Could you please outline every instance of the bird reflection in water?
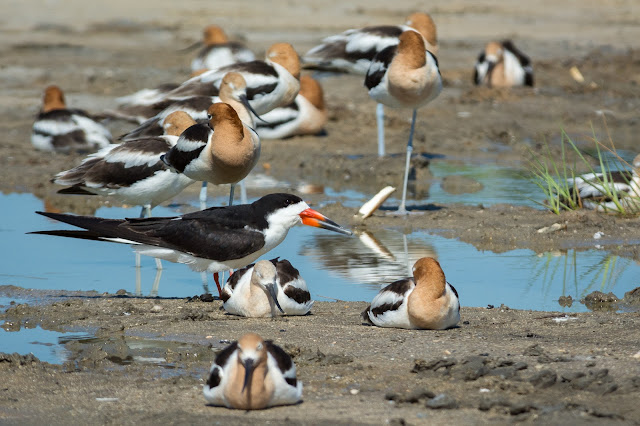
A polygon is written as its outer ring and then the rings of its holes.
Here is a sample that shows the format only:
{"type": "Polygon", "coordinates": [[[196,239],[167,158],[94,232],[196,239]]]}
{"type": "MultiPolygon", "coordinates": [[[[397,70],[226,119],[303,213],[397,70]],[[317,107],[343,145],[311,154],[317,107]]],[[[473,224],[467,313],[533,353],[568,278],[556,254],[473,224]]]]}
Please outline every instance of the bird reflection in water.
{"type": "Polygon", "coordinates": [[[402,277],[412,275],[411,269],[413,264],[422,257],[432,257],[437,259],[437,254],[434,247],[420,239],[414,239],[409,235],[390,230],[381,230],[374,233],[368,231],[356,232],[357,238],[335,238],[325,235],[313,235],[309,242],[301,247],[300,254],[311,258],[311,262],[321,268],[337,273],[343,278],[377,290],[381,285],[385,285],[402,277]]]}

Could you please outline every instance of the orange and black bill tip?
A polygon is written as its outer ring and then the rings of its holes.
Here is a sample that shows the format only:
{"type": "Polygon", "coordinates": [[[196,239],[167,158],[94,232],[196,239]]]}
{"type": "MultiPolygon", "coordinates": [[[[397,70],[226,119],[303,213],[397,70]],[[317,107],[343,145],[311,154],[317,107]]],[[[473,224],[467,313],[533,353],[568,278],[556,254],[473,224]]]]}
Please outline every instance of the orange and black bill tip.
{"type": "Polygon", "coordinates": [[[352,231],[342,227],[325,216],[318,212],[310,208],[309,208],[300,213],[300,217],[302,218],[302,223],[305,225],[322,228],[347,235],[352,235],[352,231]]]}

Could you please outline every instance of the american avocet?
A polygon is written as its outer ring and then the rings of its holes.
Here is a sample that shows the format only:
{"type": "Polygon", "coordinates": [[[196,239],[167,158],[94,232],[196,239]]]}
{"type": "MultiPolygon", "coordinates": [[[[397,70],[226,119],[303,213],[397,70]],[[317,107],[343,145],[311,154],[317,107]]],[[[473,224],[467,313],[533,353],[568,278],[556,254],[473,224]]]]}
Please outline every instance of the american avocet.
{"type": "MultiPolygon", "coordinates": [[[[218,96],[224,76],[231,72],[238,72],[244,77],[247,87],[247,98],[257,114],[263,114],[277,107],[287,105],[293,102],[299,90],[300,63],[297,54],[291,45],[287,43],[278,43],[271,46],[268,50],[264,61],[254,61],[229,65],[216,70],[209,70],[199,73],[172,90],[166,91],[161,93],[157,92],[145,99],[132,98],[134,103],[121,104],[116,110],[104,112],[110,116],[116,118],[143,123],[177,102],[188,103],[190,98],[211,97],[218,96]]],[[[179,107],[185,110],[185,104],[179,107]]]]}
{"type": "Polygon", "coordinates": [[[216,207],[175,217],[118,220],[44,212],[36,213],[84,229],[84,231],[72,230],[38,231],[33,233],[132,244],[134,249],[141,254],[174,262],[187,264],[195,271],[207,271],[215,273],[246,266],[281,243],[291,228],[301,222],[305,225],[323,228],[348,235],[352,233],[311,208],[296,195],[279,193],[267,195],[250,204],[225,207],[216,207]]]}
{"type": "Polygon", "coordinates": [[[243,123],[250,127],[255,128],[254,119],[248,111],[253,111],[251,105],[248,103],[246,82],[240,73],[230,72],[223,77],[221,82],[218,96],[191,96],[169,102],[166,108],[147,120],[135,129],[119,138],[124,141],[145,136],[154,136],[162,133],[161,122],[170,114],[175,111],[183,111],[187,113],[197,122],[203,124],[208,123],[209,119],[208,109],[213,103],[222,102],[228,103],[232,105],[238,114],[243,123]]]}
{"type": "Polygon", "coordinates": [[[400,43],[396,46],[391,46],[384,49],[376,55],[366,76],[365,83],[371,98],[387,106],[413,109],[413,113],[407,149],[402,198],[398,213],[406,214],[406,197],[410,159],[413,148],[413,139],[417,110],[438,96],[442,88],[442,81],[436,57],[426,49],[425,40],[421,35],[413,31],[405,31],[400,36],[400,43]]]}
{"type": "MultiPolygon", "coordinates": [[[[175,146],[162,156],[162,160],[173,169],[193,179],[214,184],[231,184],[229,205],[233,204],[234,189],[236,184],[246,177],[256,164],[260,155],[260,139],[257,133],[250,127],[243,123],[233,106],[226,103],[215,103],[207,110],[211,117],[209,125],[199,124],[192,126],[181,135],[175,146]]],[[[206,201],[206,184],[204,184],[201,193],[201,202],[206,201]]],[[[240,114],[250,117],[250,113],[246,111],[240,114]]]]}
{"type": "Polygon", "coordinates": [[[46,151],[68,152],[73,150],[78,151],[95,151],[110,144],[112,140],[110,132],[102,125],[96,122],[84,110],[67,108],[63,92],[58,86],[53,85],[46,88],[43,97],[43,105],[32,127],[31,142],[36,149],[46,151]]]}
{"type": "Polygon", "coordinates": [[[601,211],[617,212],[622,209],[633,211],[640,211],[640,154],[633,159],[631,171],[613,171],[585,174],[566,181],[570,189],[584,208],[601,211]],[[616,200],[612,198],[613,193],[617,195],[616,200]]]}
{"type": "Polygon", "coordinates": [[[295,404],[301,401],[302,395],[302,383],[296,379],[296,367],[289,355],[281,348],[268,340],[263,340],[258,334],[248,333],[230,345],[217,355],[211,367],[207,381],[203,389],[204,397],[210,404],[243,410],[260,409],[274,406],[295,404]]]}
{"type": "Polygon", "coordinates": [[[485,85],[492,87],[534,86],[533,70],[531,60],[509,40],[505,40],[501,42],[491,41],[485,47],[484,51],[479,56],[475,66],[474,81],[476,85],[485,85]]]}
{"type": "Polygon", "coordinates": [[[142,123],[138,127],[117,138],[122,141],[134,140],[143,137],[161,135],[163,131],[161,124],[168,115],[176,111],[183,111],[195,120],[196,123],[204,123],[208,122],[208,115],[207,110],[214,102],[220,102],[219,97],[203,96],[195,96],[167,103],[167,107],[142,123]]]}
{"type": "MultiPolygon", "coordinates": [[[[339,34],[325,38],[322,43],[308,51],[302,58],[304,67],[366,75],[374,58],[379,52],[388,47],[397,45],[401,34],[406,31],[417,31],[424,37],[427,50],[436,55],[438,50],[436,26],[430,15],[418,12],[408,16],[404,25],[391,25],[366,27],[362,29],[351,29],[339,34]]],[[[384,130],[384,108],[382,103],[378,103],[377,108],[378,142],[378,156],[385,156],[384,130]]]]}
{"type": "Polygon", "coordinates": [[[204,69],[216,69],[239,62],[248,62],[256,60],[253,52],[241,43],[230,41],[224,31],[219,26],[211,25],[204,28],[202,41],[193,46],[205,45],[191,63],[192,72],[204,69]]]}
{"type": "Polygon", "coordinates": [[[280,260],[276,258],[269,261],[264,260],[235,271],[231,276],[222,291],[221,298],[224,302],[223,306],[226,311],[232,314],[249,317],[263,317],[276,315],[276,305],[282,314],[291,315],[306,315],[310,310],[313,304],[306,283],[297,270],[288,260],[280,260]]]}
{"type": "Polygon", "coordinates": [[[164,121],[166,135],[137,139],[118,144],[110,145],[84,159],[81,164],[69,170],[58,173],[53,180],[55,184],[70,186],[57,192],[64,194],[99,195],[110,197],[122,203],[143,206],[140,217],[150,216],[153,207],[175,196],[195,181],[184,175],[173,172],[163,163],[160,157],[175,145],[181,133],[196,122],[184,112],[178,111],[169,115],[164,121]]]}
{"type": "Polygon", "coordinates": [[[460,320],[460,306],[457,291],[447,282],[439,263],[433,258],[426,257],[418,260],[413,267],[413,278],[406,278],[392,283],[383,288],[374,298],[371,304],[361,315],[367,322],[380,327],[415,329],[445,329],[455,326],[460,320]]]}
{"type": "Polygon", "coordinates": [[[222,80],[227,73],[234,72],[241,73],[247,83],[247,99],[257,114],[263,114],[277,107],[290,104],[295,98],[299,90],[300,63],[298,55],[289,43],[278,43],[271,46],[267,51],[264,61],[254,61],[234,64],[214,70],[207,71],[188,80],[175,89],[167,93],[163,100],[176,100],[191,96],[217,96],[222,80]]]}
{"type": "Polygon", "coordinates": [[[165,83],[151,89],[146,88],[125,96],[116,98],[116,103],[120,107],[116,110],[105,111],[105,114],[110,117],[134,122],[140,124],[156,113],[159,107],[156,104],[163,101],[167,93],[179,86],[177,83],[165,83]]]}
{"type": "Polygon", "coordinates": [[[263,121],[256,123],[256,130],[260,137],[266,139],[279,139],[297,135],[318,134],[324,127],[328,119],[328,113],[325,104],[322,86],[315,80],[308,76],[300,76],[300,90],[293,103],[286,106],[277,108],[261,116],[263,121]]]}

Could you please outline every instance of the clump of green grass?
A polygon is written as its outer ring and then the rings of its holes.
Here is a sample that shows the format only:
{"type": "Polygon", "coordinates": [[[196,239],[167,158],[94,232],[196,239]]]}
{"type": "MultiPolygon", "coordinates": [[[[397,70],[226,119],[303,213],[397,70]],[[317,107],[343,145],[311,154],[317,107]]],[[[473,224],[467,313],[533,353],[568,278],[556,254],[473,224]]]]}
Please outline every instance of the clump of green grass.
{"type": "MultiPolygon", "coordinates": [[[[603,144],[594,135],[595,155],[599,172],[595,170],[591,163],[566,133],[562,130],[560,147],[561,151],[560,158],[553,154],[548,144],[541,154],[529,150],[530,155],[529,168],[532,174],[531,179],[543,192],[545,196],[545,202],[535,202],[557,214],[564,210],[574,210],[584,207],[587,202],[589,207],[597,210],[625,215],[635,215],[640,213],[640,195],[638,188],[632,185],[634,193],[629,194],[618,189],[614,184],[612,173],[614,169],[618,169],[620,165],[627,167],[632,167],[617,154],[614,145],[610,140],[611,147],[603,144]],[[581,199],[576,184],[576,178],[583,174],[576,171],[579,164],[581,169],[593,174],[592,180],[582,182],[598,190],[600,196],[588,201],[581,199]],[[610,152],[613,156],[613,160],[606,157],[604,151],[610,152]],[[567,151],[574,153],[571,161],[567,151]]],[[[631,183],[627,176],[622,175],[627,184],[631,183]]]]}

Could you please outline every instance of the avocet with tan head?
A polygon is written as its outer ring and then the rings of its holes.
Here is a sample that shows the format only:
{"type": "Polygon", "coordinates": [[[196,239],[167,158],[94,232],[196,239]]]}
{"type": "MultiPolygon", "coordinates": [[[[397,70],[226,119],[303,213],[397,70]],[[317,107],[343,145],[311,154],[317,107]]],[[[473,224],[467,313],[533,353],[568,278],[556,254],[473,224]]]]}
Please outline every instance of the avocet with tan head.
{"type": "Polygon", "coordinates": [[[474,82],[477,85],[484,85],[491,87],[534,86],[533,70],[530,58],[521,51],[509,39],[499,42],[492,41],[487,44],[484,50],[479,56],[475,65],[474,82]]]}
{"type": "Polygon", "coordinates": [[[413,267],[413,278],[406,278],[392,283],[383,288],[374,298],[371,304],[362,314],[363,318],[368,322],[379,327],[387,327],[411,329],[447,329],[455,326],[460,321],[460,306],[457,292],[454,287],[447,282],[439,263],[434,258],[426,257],[418,260],[413,267]]]}
{"type": "Polygon", "coordinates": [[[294,102],[284,107],[276,108],[261,116],[262,120],[256,123],[256,130],[262,139],[280,139],[298,135],[316,135],[322,131],[328,120],[328,114],[321,85],[312,77],[303,75],[300,79],[300,90],[294,102]]]}
{"type": "Polygon", "coordinates": [[[425,105],[437,97],[442,89],[442,81],[436,57],[427,48],[425,39],[415,31],[405,31],[400,36],[400,43],[396,46],[391,46],[384,49],[376,55],[368,71],[365,81],[370,97],[378,102],[391,107],[412,109],[413,113],[408,142],[401,204],[398,210],[398,214],[406,214],[406,197],[410,159],[413,148],[413,137],[417,113],[417,109],[425,105]]]}
{"type": "Polygon", "coordinates": [[[230,345],[217,355],[211,367],[203,392],[207,402],[213,405],[245,410],[262,409],[275,406],[296,404],[302,400],[302,384],[296,377],[296,368],[290,356],[281,348],[269,340],[263,340],[258,334],[248,333],[230,345]]]}
{"type": "Polygon", "coordinates": [[[202,41],[193,46],[204,45],[197,55],[193,60],[191,64],[191,70],[196,71],[204,69],[216,69],[239,62],[247,62],[256,60],[253,52],[241,43],[229,40],[227,36],[221,27],[214,25],[210,25],[204,28],[202,41]]]}
{"type": "Polygon", "coordinates": [[[67,108],[63,91],[57,86],[53,85],[46,87],[43,98],[43,105],[32,127],[31,142],[36,149],[43,151],[67,152],[72,151],[95,151],[108,145],[113,141],[109,130],[89,116],[86,112],[80,109],[73,109],[67,108]]]}
{"type": "MultiPolygon", "coordinates": [[[[426,48],[434,55],[438,53],[437,30],[433,20],[429,14],[418,12],[409,15],[404,25],[395,25],[373,26],[360,29],[350,29],[343,33],[325,38],[321,44],[313,48],[303,56],[304,67],[324,70],[344,72],[363,75],[367,74],[376,55],[386,48],[398,45],[400,41],[400,35],[407,31],[417,32],[424,38],[426,48]]],[[[378,156],[385,156],[384,124],[384,104],[379,102],[377,106],[378,146],[378,156]]]]}
{"type": "Polygon", "coordinates": [[[270,261],[263,260],[234,272],[229,279],[221,294],[224,309],[231,314],[249,317],[264,317],[277,315],[276,307],[284,315],[306,315],[313,305],[306,283],[297,270],[288,260],[278,260],[277,258],[270,261]]]}

